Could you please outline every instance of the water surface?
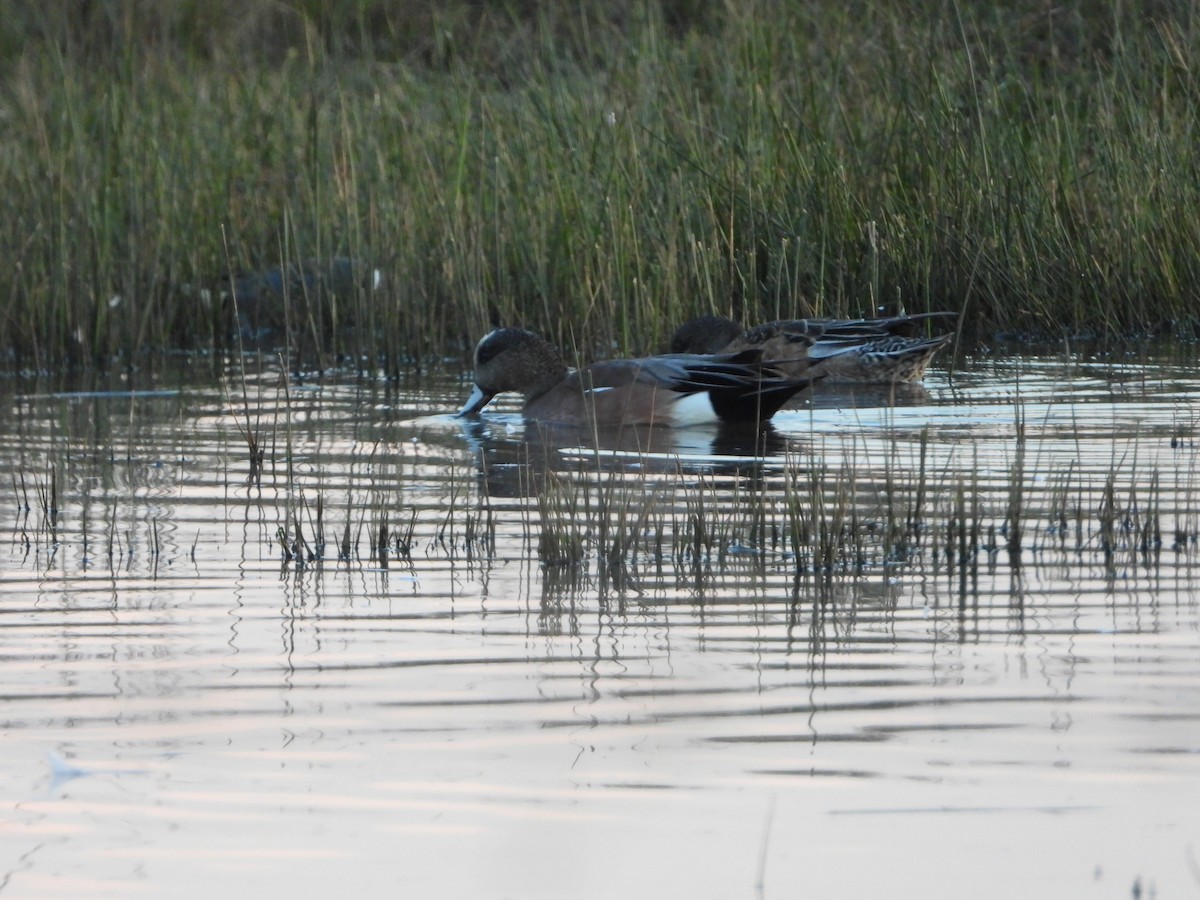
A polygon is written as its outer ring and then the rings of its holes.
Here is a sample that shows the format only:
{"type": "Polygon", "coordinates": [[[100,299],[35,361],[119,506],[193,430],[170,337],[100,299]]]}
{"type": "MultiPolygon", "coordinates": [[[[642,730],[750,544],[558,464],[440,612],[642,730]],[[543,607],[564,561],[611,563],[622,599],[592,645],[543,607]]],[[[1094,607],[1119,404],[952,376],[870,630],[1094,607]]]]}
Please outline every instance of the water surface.
{"type": "Polygon", "coordinates": [[[0,654],[3,658],[0,887],[17,897],[392,894],[465,897],[760,896],[1112,897],[1197,895],[1200,879],[1200,669],[1196,404],[1200,386],[1194,359],[984,359],[901,392],[826,390],[781,413],[766,438],[699,431],[586,436],[525,427],[510,404],[473,423],[447,417],[466,393],[454,377],[400,387],[372,378],[282,379],[269,365],[230,365],[224,380],[187,369],[66,387],[13,376],[0,384],[8,427],[0,437],[0,654]]]}

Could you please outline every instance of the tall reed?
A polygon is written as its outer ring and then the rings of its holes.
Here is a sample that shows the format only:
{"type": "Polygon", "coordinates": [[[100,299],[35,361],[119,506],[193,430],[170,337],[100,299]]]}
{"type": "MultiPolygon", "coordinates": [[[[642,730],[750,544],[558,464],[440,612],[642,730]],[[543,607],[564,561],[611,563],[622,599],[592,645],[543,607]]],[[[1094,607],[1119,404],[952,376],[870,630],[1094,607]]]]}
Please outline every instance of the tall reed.
{"type": "Polygon", "coordinates": [[[220,290],[233,274],[349,255],[387,277],[377,292],[365,281],[336,294],[295,291],[274,342],[313,362],[383,363],[396,369],[461,353],[493,322],[530,324],[586,353],[659,349],[672,325],[695,313],[721,310],[749,319],[798,314],[851,315],[886,309],[957,309],[977,332],[1109,333],[1196,327],[1192,299],[1200,288],[1200,196],[1198,123],[1200,23],[1193,5],[1167,1],[1148,9],[1111,0],[994,5],[961,0],[846,5],[758,2],[718,6],[677,2],[551,6],[508,3],[389,4],[376,0],[118,2],[56,8],[14,0],[0,30],[0,184],[7,202],[0,237],[9,259],[0,269],[0,350],[9,364],[34,367],[123,363],[165,347],[220,348],[233,344],[235,312],[220,290]]]}

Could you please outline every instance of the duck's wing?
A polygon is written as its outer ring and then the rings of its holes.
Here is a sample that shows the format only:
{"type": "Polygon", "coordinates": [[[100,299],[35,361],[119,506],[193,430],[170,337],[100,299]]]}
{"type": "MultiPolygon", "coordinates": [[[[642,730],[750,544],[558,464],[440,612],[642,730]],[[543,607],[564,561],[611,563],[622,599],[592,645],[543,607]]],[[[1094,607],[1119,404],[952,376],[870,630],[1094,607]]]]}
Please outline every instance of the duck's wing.
{"type": "Polygon", "coordinates": [[[625,424],[699,424],[703,422],[765,422],[791,397],[814,381],[814,377],[791,378],[762,363],[758,349],[738,353],[714,355],[677,354],[597,363],[570,374],[560,386],[537,399],[528,411],[533,418],[583,425],[594,423],[610,426],[625,424]]]}
{"type": "Polygon", "coordinates": [[[824,376],[819,373],[809,373],[810,363],[806,358],[791,360],[788,368],[767,359],[763,348],[752,347],[735,353],[715,355],[694,355],[684,354],[654,357],[636,361],[641,365],[640,376],[682,395],[705,392],[720,420],[727,422],[765,422],[794,395],[824,376]]]}
{"type": "MultiPolygon", "coordinates": [[[[940,323],[948,326],[957,321],[960,313],[948,311],[934,311],[934,312],[900,315],[888,317],[852,319],[819,318],[796,320],[805,324],[810,333],[818,340],[836,337],[880,337],[893,336],[914,338],[925,337],[931,324],[940,323]]],[[[783,324],[794,325],[796,322],[783,324]]]]}
{"type": "MultiPolygon", "coordinates": [[[[636,368],[638,382],[652,384],[681,393],[690,393],[714,389],[748,388],[763,382],[771,383],[791,380],[788,375],[780,370],[761,347],[748,347],[734,352],[719,354],[670,354],[626,361],[636,368]]],[[[803,370],[807,371],[808,366],[806,361],[803,370]]]]}

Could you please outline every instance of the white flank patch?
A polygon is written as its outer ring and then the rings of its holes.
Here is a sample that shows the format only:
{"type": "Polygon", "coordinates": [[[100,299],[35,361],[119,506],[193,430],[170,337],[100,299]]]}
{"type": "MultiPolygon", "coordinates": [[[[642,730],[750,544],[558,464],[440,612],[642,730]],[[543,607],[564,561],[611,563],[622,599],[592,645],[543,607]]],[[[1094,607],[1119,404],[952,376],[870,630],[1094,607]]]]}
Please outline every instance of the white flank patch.
{"type": "Polygon", "coordinates": [[[598,394],[613,390],[615,388],[612,386],[599,386],[585,391],[585,393],[598,394]]]}
{"type": "Polygon", "coordinates": [[[671,424],[678,427],[716,423],[719,419],[712,404],[707,390],[682,396],[670,405],[670,416],[671,424]]]}

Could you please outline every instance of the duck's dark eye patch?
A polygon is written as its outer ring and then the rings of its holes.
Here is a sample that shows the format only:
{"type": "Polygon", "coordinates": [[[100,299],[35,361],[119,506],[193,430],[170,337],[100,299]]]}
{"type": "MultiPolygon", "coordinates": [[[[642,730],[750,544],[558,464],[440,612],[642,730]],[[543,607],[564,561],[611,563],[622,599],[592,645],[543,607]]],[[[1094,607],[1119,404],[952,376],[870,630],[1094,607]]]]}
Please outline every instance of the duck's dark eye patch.
{"type": "Polygon", "coordinates": [[[488,341],[478,346],[476,354],[476,365],[481,366],[485,364],[502,352],[504,348],[500,341],[488,341]]]}

